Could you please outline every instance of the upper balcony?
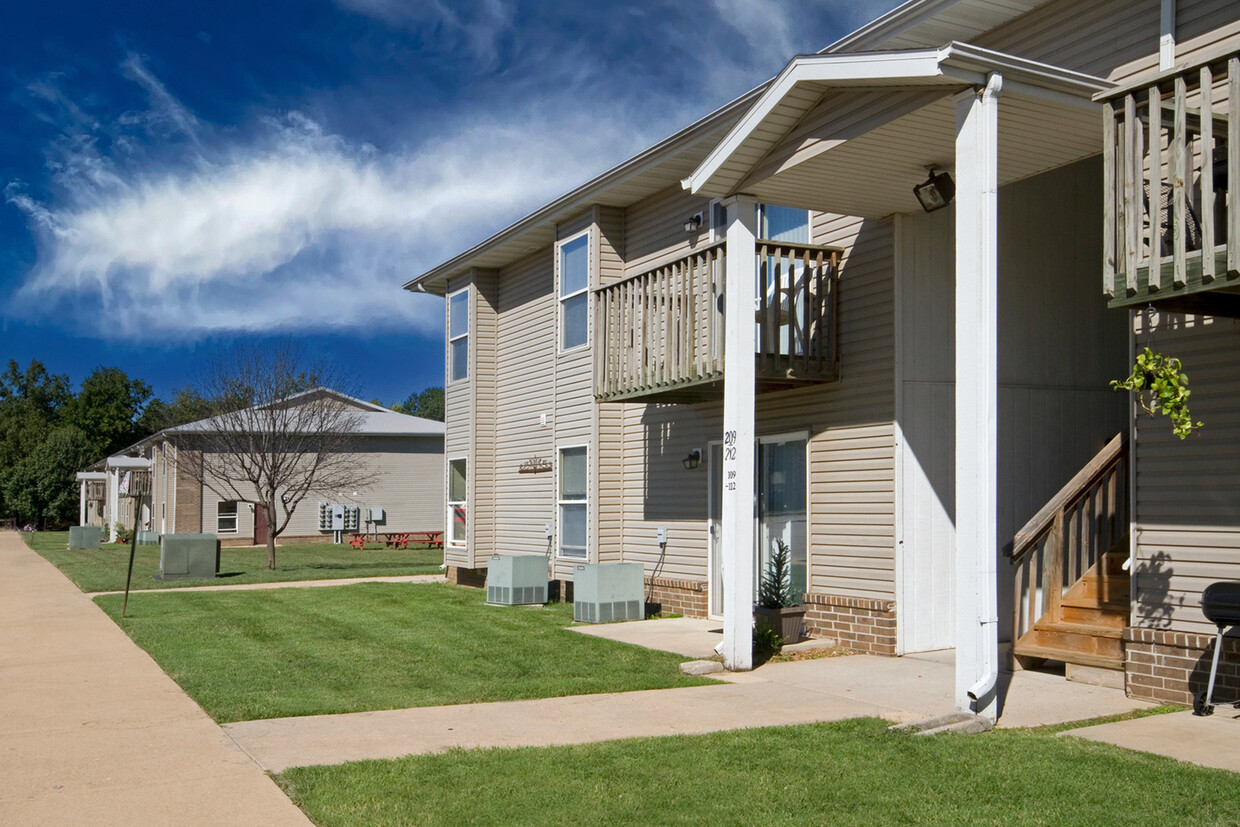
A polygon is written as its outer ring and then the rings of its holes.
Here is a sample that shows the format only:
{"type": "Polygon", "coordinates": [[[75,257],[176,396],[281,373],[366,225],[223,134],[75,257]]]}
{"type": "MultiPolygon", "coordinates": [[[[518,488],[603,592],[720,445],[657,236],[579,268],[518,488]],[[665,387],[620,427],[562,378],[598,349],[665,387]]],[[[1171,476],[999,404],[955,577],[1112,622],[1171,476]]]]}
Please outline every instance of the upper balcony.
{"type": "MultiPolygon", "coordinates": [[[[595,395],[602,400],[644,399],[673,402],[721,398],[724,372],[724,298],[726,242],[719,241],[676,260],[596,290],[596,329],[598,333],[594,377],[595,395]]],[[[830,247],[760,240],[756,241],[757,277],[755,309],[756,339],[756,379],[758,392],[789,388],[804,383],[830,382],[838,379],[837,292],[840,249],[830,247]]]]}
{"type": "Polygon", "coordinates": [[[1104,105],[1104,289],[1113,308],[1153,304],[1170,311],[1240,316],[1240,204],[1235,194],[1240,192],[1240,52],[1235,50],[1097,95],[1104,105]]]}

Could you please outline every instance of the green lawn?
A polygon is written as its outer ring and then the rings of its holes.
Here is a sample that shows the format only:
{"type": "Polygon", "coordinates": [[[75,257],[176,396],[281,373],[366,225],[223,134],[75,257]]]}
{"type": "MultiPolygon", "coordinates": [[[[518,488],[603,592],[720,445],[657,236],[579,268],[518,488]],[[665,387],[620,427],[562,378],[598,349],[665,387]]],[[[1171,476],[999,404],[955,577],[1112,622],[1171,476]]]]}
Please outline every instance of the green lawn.
{"type": "MultiPolygon", "coordinates": [[[[339,578],[439,573],[444,553],[439,549],[388,549],[377,546],[359,552],[348,545],[302,543],[278,546],[276,553],[277,570],[266,569],[266,549],[222,547],[220,576],[213,580],[182,580],[163,582],[154,579],[159,570],[159,548],[155,546],[138,546],[135,558],[132,585],[133,590],[174,587],[329,579],[339,578]]],[[[39,532],[22,534],[31,548],[57,567],[85,592],[124,590],[130,549],[128,545],[106,544],[98,551],[67,551],[68,532],[39,532]]]]}
{"type": "Polygon", "coordinates": [[[998,731],[983,735],[921,737],[888,732],[883,720],[859,719],[839,723],[746,730],[706,735],[638,739],[568,747],[478,750],[288,770],[275,778],[317,825],[508,824],[611,824],[998,825],[1234,825],[1240,822],[1238,776],[1092,742],[1028,731],[998,731]]]}
{"type": "Polygon", "coordinates": [[[546,607],[486,607],[482,591],[444,584],[376,584],[321,588],[225,592],[187,592],[131,595],[127,619],[120,619],[121,595],[100,596],[96,602],[219,723],[266,718],[561,696],[707,684],[711,680],[681,675],[677,667],[683,657],[579,634],[561,628],[571,623],[571,604],[552,604],[546,607]]]}

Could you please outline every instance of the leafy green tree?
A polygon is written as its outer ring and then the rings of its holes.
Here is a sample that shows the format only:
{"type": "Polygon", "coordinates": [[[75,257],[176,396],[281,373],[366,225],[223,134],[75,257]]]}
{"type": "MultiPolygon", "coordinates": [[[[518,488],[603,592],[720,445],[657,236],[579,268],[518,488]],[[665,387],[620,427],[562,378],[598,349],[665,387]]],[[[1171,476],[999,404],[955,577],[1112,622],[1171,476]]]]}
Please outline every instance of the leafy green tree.
{"type": "Polygon", "coordinates": [[[187,387],[176,391],[171,401],[165,402],[159,399],[152,399],[147,405],[137,423],[141,438],[167,428],[185,424],[207,418],[215,413],[211,403],[202,397],[196,389],[187,387]]]}
{"type": "Polygon", "coordinates": [[[72,397],[68,376],[50,374],[41,362],[34,360],[22,371],[15,360],[10,360],[6,371],[0,375],[0,513],[11,516],[15,513],[4,492],[8,487],[6,483],[17,467],[43,442],[59,422],[62,409],[72,397]]]}
{"type": "Polygon", "coordinates": [[[63,407],[62,418],[63,423],[78,427],[90,440],[93,456],[92,461],[100,459],[135,442],[144,435],[138,424],[153,391],[145,381],[130,378],[118,368],[97,367],[82,383],[80,392],[63,407]]]}
{"type": "Polygon", "coordinates": [[[76,520],[79,504],[78,489],[75,483],[75,473],[91,462],[94,448],[88,436],[75,426],[67,425],[56,428],[6,476],[4,481],[5,497],[13,514],[23,521],[34,522],[41,528],[66,524],[76,520]]]}
{"type": "Polygon", "coordinates": [[[429,387],[418,393],[411,394],[405,401],[392,406],[392,410],[402,413],[443,422],[445,418],[445,404],[444,389],[440,387],[429,387]]]}

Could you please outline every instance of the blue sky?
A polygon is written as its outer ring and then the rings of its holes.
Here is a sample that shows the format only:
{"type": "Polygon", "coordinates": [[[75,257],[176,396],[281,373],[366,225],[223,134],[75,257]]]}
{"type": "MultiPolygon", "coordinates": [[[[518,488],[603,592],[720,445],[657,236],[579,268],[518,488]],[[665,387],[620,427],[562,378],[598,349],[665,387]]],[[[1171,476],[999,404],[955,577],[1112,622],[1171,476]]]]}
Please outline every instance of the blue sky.
{"type": "Polygon", "coordinates": [[[191,383],[212,354],[236,341],[291,336],[311,355],[335,361],[355,380],[354,393],[390,403],[443,380],[442,300],[400,290],[403,282],[758,84],[800,52],[813,52],[896,4],[894,0],[706,0],[696,3],[525,2],[521,0],[289,0],[190,2],[54,2],[9,4],[0,33],[0,188],[0,357],[26,365],[33,357],[77,383],[96,365],[116,366],[151,383],[162,398],[191,383]]]}

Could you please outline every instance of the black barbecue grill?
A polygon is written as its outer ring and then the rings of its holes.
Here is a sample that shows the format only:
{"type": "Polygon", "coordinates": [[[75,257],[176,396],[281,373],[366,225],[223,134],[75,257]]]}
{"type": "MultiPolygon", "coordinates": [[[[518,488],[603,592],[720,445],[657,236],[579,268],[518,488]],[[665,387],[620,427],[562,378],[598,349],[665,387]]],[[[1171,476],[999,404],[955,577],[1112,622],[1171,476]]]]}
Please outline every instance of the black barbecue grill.
{"type": "MultiPolygon", "coordinates": [[[[1215,642],[1212,664],[1207,689],[1194,695],[1194,714],[1201,716],[1210,716],[1214,710],[1213,692],[1223,637],[1228,628],[1240,626],[1240,582],[1232,581],[1220,581],[1207,586],[1202,593],[1201,602],[1203,613],[1208,620],[1216,625],[1218,629],[1215,642]]],[[[1240,709],[1240,701],[1231,701],[1231,705],[1240,709]]]]}

